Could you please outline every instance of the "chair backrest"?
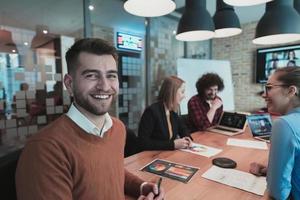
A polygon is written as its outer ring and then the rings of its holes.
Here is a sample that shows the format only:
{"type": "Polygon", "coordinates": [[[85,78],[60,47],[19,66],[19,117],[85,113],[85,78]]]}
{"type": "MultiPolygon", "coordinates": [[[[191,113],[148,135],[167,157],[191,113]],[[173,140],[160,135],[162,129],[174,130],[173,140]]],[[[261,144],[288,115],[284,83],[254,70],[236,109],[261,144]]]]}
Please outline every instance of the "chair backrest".
{"type": "Polygon", "coordinates": [[[19,157],[21,153],[21,150],[18,150],[1,157],[0,162],[0,189],[1,199],[13,200],[17,199],[16,195],[15,178],[15,173],[19,157]]]}
{"type": "Polygon", "coordinates": [[[140,152],[141,150],[140,146],[140,142],[139,142],[138,138],[135,133],[132,129],[126,128],[126,142],[124,152],[124,157],[127,157],[135,154],[140,152]]]}
{"type": "Polygon", "coordinates": [[[186,115],[180,115],[179,118],[183,125],[185,125],[185,129],[186,129],[188,133],[194,132],[191,128],[190,122],[189,121],[188,114],[184,114],[186,115]]]}

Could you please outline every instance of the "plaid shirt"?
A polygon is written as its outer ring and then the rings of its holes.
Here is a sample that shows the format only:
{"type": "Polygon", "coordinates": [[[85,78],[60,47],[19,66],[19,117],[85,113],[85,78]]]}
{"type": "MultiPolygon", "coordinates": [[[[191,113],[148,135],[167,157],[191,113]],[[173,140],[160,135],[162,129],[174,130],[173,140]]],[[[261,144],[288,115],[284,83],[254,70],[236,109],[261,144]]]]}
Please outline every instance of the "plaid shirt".
{"type": "MultiPolygon", "coordinates": [[[[210,124],[207,114],[210,109],[210,107],[206,100],[202,98],[197,95],[195,95],[189,100],[188,105],[188,116],[190,129],[193,131],[201,131],[205,130],[210,127],[217,124],[221,115],[223,111],[223,106],[217,109],[212,122],[210,124]]],[[[218,97],[216,97],[220,99],[222,98],[218,97]]]]}

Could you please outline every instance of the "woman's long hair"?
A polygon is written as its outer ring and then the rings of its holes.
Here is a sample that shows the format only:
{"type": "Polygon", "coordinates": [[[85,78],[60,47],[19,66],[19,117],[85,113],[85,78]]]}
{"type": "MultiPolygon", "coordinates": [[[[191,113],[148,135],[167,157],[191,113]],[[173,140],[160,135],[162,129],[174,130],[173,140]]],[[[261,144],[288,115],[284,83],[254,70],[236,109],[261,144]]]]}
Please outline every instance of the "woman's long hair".
{"type": "Polygon", "coordinates": [[[175,105],[176,95],[178,90],[184,82],[184,81],[176,76],[170,76],[165,78],[161,86],[158,97],[158,100],[163,102],[168,109],[176,111],[177,110],[179,105],[175,105]]]}

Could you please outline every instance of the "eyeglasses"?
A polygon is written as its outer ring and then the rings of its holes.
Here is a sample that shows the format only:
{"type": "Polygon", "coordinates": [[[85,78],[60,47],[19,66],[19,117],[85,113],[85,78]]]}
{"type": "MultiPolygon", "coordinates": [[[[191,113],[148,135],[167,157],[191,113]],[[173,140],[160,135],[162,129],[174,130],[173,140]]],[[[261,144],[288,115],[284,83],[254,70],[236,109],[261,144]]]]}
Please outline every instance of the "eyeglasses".
{"type": "Polygon", "coordinates": [[[268,84],[264,85],[264,91],[267,96],[269,91],[270,92],[272,88],[277,87],[287,87],[290,85],[282,84],[276,84],[278,85],[274,84],[268,84]]]}

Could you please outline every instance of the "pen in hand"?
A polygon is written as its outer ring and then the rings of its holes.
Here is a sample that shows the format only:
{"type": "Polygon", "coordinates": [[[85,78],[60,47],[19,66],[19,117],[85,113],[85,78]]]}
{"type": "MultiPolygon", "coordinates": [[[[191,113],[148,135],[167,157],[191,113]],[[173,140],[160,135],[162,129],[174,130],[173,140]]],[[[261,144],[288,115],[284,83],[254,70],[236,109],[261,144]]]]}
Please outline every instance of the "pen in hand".
{"type": "Polygon", "coordinates": [[[185,148],[190,148],[192,146],[193,140],[189,137],[191,136],[187,136],[183,138],[188,142],[188,146],[185,148]]]}
{"type": "Polygon", "coordinates": [[[154,196],[157,197],[160,193],[160,188],[162,180],[162,177],[160,177],[157,184],[158,190],[158,194],[154,196]]]}

